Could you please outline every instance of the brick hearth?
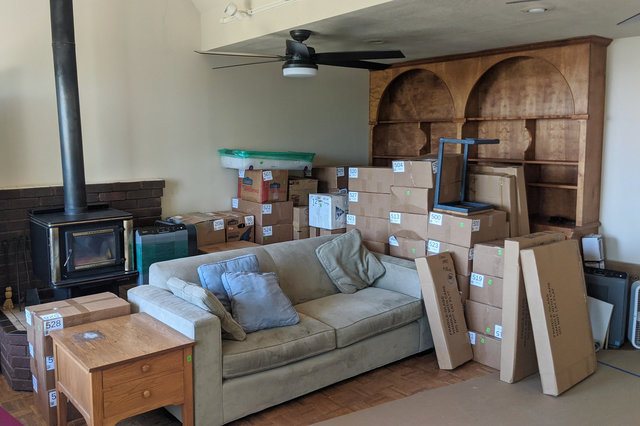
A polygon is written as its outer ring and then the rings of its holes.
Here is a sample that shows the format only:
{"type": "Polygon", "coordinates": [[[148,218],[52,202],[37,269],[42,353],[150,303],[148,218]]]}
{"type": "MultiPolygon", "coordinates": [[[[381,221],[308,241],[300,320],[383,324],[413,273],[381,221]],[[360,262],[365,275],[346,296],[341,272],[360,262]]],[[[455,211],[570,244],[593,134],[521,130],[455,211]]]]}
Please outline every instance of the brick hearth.
{"type": "Polygon", "coordinates": [[[3,374],[11,388],[16,391],[32,391],[32,385],[29,361],[28,345],[26,331],[17,329],[2,311],[0,311],[0,366],[3,374]]]}

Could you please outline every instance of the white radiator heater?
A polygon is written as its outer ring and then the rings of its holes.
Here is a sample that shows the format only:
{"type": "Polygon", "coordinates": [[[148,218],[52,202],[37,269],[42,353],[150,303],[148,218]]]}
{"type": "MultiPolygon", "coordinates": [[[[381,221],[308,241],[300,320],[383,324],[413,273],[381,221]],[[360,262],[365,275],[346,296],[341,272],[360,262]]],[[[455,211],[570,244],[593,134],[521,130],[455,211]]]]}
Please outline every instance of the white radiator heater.
{"type": "Polygon", "coordinates": [[[628,338],[629,340],[635,348],[640,349],[640,281],[637,281],[632,284],[630,294],[629,324],[628,325],[628,338]]]}

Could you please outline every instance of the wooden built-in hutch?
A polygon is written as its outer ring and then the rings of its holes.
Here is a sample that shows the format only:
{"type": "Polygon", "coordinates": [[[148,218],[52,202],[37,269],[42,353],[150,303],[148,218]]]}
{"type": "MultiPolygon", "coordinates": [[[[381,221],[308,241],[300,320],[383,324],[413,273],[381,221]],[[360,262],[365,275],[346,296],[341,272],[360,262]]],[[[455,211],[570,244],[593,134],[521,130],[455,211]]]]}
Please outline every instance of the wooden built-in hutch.
{"type": "Polygon", "coordinates": [[[440,137],[457,138],[500,138],[500,144],[475,146],[470,152],[470,161],[524,164],[532,232],[549,229],[562,230],[571,237],[597,231],[599,224],[599,212],[605,85],[606,49],[611,40],[592,36],[437,58],[405,62],[370,74],[370,164],[375,165],[390,165],[391,160],[437,152],[440,137]]]}

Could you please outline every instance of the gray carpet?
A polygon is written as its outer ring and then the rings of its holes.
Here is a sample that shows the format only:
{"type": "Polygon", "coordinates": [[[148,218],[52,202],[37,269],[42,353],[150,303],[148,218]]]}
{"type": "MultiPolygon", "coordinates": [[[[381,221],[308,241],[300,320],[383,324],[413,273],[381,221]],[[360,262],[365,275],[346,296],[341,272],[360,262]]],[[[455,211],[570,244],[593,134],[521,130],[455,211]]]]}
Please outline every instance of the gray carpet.
{"type": "Polygon", "coordinates": [[[640,424],[637,408],[640,403],[640,351],[630,350],[612,350],[598,352],[598,365],[596,373],[556,398],[542,394],[539,376],[535,375],[515,384],[501,382],[497,373],[453,385],[424,392],[415,395],[319,423],[323,426],[354,425],[445,425],[532,425],[536,424],[555,425],[635,425],[640,424]]]}

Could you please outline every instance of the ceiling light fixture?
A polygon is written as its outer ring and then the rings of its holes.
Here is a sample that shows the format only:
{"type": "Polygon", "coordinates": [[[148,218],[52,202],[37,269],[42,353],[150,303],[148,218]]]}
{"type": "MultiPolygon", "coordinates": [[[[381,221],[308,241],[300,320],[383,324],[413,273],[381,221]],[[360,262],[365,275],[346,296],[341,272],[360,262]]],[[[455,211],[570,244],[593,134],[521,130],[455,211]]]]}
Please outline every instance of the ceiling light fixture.
{"type": "Polygon", "coordinates": [[[286,4],[295,2],[297,0],[279,0],[274,2],[263,5],[252,9],[242,10],[238,9],[237,5],[233,2],[228,3],[223,12],[225,16],[220,19],[220,23],[227,23],[235,21],[240,20],[245,17],[250,17],[252,16],[286,4]]]}
{"type": "Polygon", "coordinates": [[[525,9],[522,11],[526,13],[537,14],[544,13],[548,11],[549,11],[549,9],[545,7],[533,7],[531,8],[525,9]]]}

